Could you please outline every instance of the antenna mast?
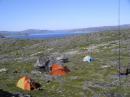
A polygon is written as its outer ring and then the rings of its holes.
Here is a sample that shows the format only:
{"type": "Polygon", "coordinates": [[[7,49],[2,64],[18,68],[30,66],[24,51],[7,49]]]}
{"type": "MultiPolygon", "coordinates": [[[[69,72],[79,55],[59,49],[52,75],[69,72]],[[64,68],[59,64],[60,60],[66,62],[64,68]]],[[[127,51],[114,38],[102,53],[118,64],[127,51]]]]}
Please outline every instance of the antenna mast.
{"type": "Polygon", "coordinates": [[[118,53],[119,57],[118,58],[119,61],[118,62],[119,68],[118,66],[119,72],[119,83],[121,86],[121,80],[120,75],[121,71],[120,73],[121,66],[120,62],[121,64],[120,59],[121,59],[120,56],[121,51],[120,50],[121,44],[120,35],[121,37],[120,26],[120,0],[118,0],[118,29],[119,41],[119,49],[118,53]]]}

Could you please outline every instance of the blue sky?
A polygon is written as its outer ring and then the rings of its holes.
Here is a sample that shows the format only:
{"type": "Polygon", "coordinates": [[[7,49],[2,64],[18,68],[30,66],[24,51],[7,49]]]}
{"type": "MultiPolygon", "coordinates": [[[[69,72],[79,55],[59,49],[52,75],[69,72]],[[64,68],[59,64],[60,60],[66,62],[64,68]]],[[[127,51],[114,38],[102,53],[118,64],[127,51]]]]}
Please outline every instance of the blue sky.
{"type": "MultiPolygon", "coordinates": [[[[0,0],[0,30],[10,30],[12,31],[30,29],[48,29],[52,30],[59,29],[65,29],[82,28],[100,26],[118,25],[118,0],[0,0]]],[[[120,18],[121,24],[130,24],[130,0],[121,0],[121,9],[120,14],[121,12],[120,18]]]]}

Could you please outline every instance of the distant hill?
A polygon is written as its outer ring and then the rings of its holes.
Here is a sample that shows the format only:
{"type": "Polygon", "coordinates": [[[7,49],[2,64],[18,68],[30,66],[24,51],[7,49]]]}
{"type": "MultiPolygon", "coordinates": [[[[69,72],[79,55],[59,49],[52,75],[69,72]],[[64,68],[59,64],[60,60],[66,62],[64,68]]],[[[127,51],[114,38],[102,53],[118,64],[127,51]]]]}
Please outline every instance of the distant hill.
{"type": "MultiPolygon", "coordinates": [[[[95,27],[83,28],[77,29],[73,29],[70,31],[77,32],[100,32],[107,31],[118,30],[119,28],[119,26],[103,26],[99,27],[95,27]]],[[[125,24],[127,25],[120,25],[120,28],[121,30],[130,29],[130,24],[125,24]]]]}
{"type": "MultiPolygon", "coordinates": [[[[51,33],[56,32],[60,32],[60,33],[64,32],[68,32],[69,34],[69,32],[74,33],[84,33],[95,32],[110,31],[114,30],[118,30],[119,27],[117,26],[102,26],[100,27],[96,27],[82,28],[77,29],[63,30],[43,30],[35,29],[31,29],[20,31],[0,31],[1,37],[3,36],[16,35],[24,35],[28,36],[26,35],[36,34],[51,33]]],[[[121,30],[130,29],[130,24],[125,24],[127,25],[121,25],[120,28],[121,30]]]]}
{"type": "Polygon", "coordinates": [[[51,32],[47,30],[43,30],[31,29],[27,29],[29,30],[17,31],[0,31],[0,34],[5,36],[14,35],[25,35],[36,34],[40,34],[49,32],[51,32]]]}

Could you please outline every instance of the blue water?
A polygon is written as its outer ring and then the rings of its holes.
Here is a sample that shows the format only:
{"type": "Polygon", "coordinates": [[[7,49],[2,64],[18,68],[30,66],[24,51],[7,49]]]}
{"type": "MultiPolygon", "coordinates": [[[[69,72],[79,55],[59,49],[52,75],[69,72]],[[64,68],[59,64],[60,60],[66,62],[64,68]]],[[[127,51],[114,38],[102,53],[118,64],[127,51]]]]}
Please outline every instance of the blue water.
{"type": "Polygon", "coordinates": [[[21,39],[47,39],[58,38],[62,38],[70,36],[73,36],[83,34],[85,33],[74,33],[70,32],[69,34],[69,32],[65,32],[61,33],[55,32],[57,33],[49,33],[37,34],[23,35],[15,35],[7,36],[7,38],[21,39]]]}

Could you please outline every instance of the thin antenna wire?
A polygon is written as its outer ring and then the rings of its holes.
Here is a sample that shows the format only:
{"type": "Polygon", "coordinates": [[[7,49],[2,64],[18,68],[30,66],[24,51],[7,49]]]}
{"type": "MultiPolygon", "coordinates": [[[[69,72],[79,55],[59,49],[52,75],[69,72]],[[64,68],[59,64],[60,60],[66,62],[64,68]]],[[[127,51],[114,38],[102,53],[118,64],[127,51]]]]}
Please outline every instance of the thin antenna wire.
{"type": "MultiPolygon", "coordinates": [[[[92,39],[91,42],[91,46],[90,55],[92,58],[92,39]]],[[[92,38],[92,32],[91,34],[91,40],[92,38]]]]}
{"type": "Polygon", "coordinates": [[[119,72],[119,83],[121,87],[121,80],[120,75],[121,71],[120,73],[121,66],[120,61],[121,57],[120,59],[120,52],[121,42],[120,38],[121,34],[120,29],[120,0],[118,0],[118,28],[119,40],[119,53],[118,51],[119,57],[118,58],[119,62],[118,60],[119,64],[118,62],[119,68],[118,66],[119,72]]]}

